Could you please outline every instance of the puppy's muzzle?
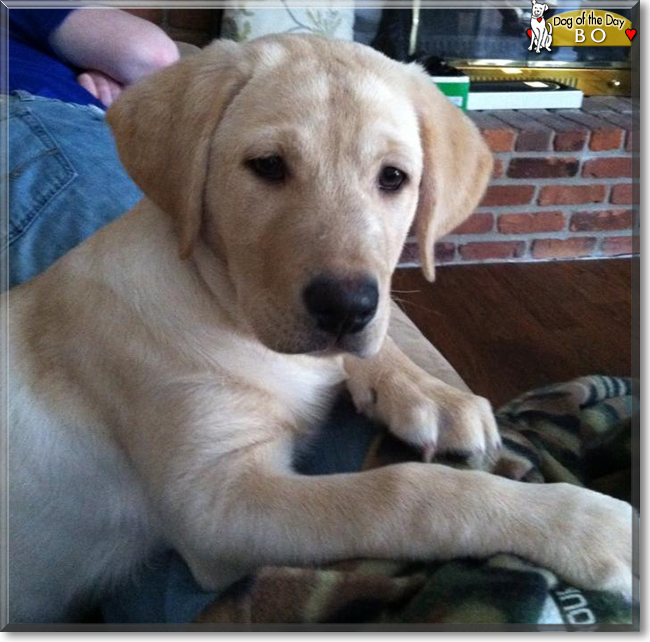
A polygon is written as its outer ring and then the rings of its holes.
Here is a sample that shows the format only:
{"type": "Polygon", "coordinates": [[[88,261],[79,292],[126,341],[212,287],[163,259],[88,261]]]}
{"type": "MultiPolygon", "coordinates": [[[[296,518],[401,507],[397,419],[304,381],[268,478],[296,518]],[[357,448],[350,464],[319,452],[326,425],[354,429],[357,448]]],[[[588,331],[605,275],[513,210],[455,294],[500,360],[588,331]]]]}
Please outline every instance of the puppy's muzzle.
{"type": "Polygon", "coordinates": [[[312,279],[303,292],[303,297],[306,308],[319,329],[338,337],[348,334],[358,333],[366,327],[376,314],[379,298],[378,284],[375,278],[367,276],[362,276],[350,278],[338,278],[327,275],[320,275],[312,279]]]}

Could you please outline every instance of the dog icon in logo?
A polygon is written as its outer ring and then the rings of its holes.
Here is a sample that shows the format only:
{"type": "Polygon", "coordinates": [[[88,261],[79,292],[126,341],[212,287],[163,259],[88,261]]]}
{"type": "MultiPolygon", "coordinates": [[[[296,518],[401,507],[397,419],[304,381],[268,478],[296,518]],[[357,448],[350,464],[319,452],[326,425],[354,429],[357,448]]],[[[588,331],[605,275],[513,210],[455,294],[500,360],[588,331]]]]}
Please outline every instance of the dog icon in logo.
{"type": "Polygon", "coordinates": [[[539,3],[534,0],[532,0],[532,14],[530,23],[531,27],[527,32],[531,40],[528,50],[531,51],[534,45],[537,55],[542,47],[551,52],[552,36],[552,25],[548,22],[548,31],[546,27],[546,21],[543,16],[544,12],[548,9],[548,5],[544,3],[539,3]]]}

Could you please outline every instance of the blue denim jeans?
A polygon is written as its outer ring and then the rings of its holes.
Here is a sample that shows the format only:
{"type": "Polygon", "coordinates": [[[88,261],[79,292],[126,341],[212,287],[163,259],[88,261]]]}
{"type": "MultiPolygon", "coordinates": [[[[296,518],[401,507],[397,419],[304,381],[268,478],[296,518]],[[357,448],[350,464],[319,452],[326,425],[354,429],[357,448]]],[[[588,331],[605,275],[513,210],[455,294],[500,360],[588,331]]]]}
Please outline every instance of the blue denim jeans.
{"type": "Polygon", "coordinates": [[[0,101],[6,101],[9,108],[0,110],[3,118],[8,117],[8,158],[7,185],[9,202],[7,230],[3,229],[0,244],[2,264],[8,267],[8,285],[13,287],[39,274],[64,254],[106,224],[118,217],[140,200],[142,193],[128,176],[119,161],[111,133],[104,120],[104,112],[93,105],[86,106],[35,96],[22,91],[0,96],[0,101]]]}

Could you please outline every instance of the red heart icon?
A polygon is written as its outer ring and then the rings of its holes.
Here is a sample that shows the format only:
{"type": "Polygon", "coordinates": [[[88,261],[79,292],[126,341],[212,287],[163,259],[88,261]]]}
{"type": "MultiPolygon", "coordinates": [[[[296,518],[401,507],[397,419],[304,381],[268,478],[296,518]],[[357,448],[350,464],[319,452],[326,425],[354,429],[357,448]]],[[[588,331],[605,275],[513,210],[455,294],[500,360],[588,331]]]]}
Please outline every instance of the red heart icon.
{"type": "Polygon", "coordinates": [[[631,42],[637,32],[636,29],[627,29],[625,32],[631,42]]]}
{"type": "Polygon", "coordinates": [[[536,21],[541,22],[542,18],[541,17],[536,19],[538,20],[536,21]]]}
{"type": "Polygon", "coordinates": [[[531,29],[528,29],[527,32],[526,32],[530,39],[531,36],[532,38],[532,33],[531,29]]]}

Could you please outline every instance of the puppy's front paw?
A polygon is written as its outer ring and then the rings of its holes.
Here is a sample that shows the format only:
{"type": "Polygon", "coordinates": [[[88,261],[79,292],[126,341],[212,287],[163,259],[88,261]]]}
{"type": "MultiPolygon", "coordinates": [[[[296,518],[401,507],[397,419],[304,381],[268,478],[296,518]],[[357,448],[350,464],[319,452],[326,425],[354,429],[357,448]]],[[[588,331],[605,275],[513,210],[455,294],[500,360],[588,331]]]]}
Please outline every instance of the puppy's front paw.
{"type": "Polygon", "coordinates": [[[425,460],[429,461],[437,454],[451,454],[463,457],[477,456],[481,459],[486,453],[497,452],[501,442],[490,403],[484,398],[459,390],[432,377],[406,371],[399,371],[384,375],[373,389],[355,386],[353,381],[349,388],[358,411],[385,423],[392,433],[404,441],[423,451],[425,460]]]}
{"type": "Polygon", "coordinates": [[[593,491],[567,484],[554,484],[546,486],[542,484],[536,488],[537,494],[547,492],[547,498],[539,499],[546,506],[545,533],[532,554],[543,552],[541,562],[577,586],[591,589],[611,591],[624,595],[628,600],[631,596],[633,583],[632,568],[632,533],[637,515],[631,506],[627,503],[593,491]],[[548,495],[554,500],[547,504],[548,495]]]}

